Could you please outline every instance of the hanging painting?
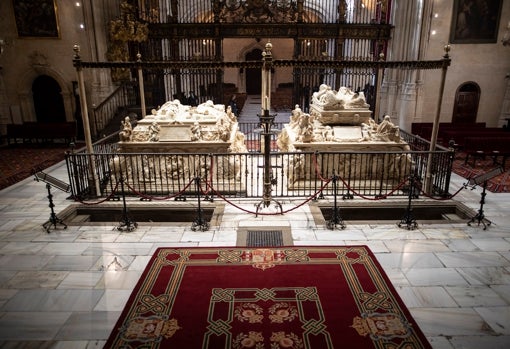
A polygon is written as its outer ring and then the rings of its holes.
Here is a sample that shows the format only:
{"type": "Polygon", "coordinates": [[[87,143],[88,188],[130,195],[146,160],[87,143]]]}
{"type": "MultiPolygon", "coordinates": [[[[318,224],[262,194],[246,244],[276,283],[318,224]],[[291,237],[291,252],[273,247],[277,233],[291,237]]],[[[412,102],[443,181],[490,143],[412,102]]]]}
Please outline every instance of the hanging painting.
{"type": "Polygon", "coordinates": [[[450,38],[450,42],[454,44],[492,43],[497,43],[497,38],[503,0],[455,0],[454,2],[450,38]]]}
{"type": "Polygon", "coordinates": [[[57,13],[56,0],[13,0],[14,15],[19,38],[59,38],[59,29],[57,13]]]}

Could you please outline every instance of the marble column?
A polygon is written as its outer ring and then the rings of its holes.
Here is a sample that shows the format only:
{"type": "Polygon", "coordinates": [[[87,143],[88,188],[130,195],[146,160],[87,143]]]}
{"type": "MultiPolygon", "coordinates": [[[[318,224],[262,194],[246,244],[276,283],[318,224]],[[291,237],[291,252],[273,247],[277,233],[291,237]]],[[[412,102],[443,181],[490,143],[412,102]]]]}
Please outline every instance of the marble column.
{"type": "MultiPolygon", "coordinates": [[[[391,39],[387,60],[391,61],[398,60],[412,61],[422,59],[425,51],[423,46],[425,31],[429,31],[425,20],[432,10],[432,0],[419,0],[415,1],[395,0],[392,6],[392,21],[395,25],[392,41],[391,39]]],[[[394,123],[405,130],[410,130],[411,124],[416,117],[418,108],[417,102],[422,84],[419,72],[415,71],[392,69],[387,69],[381,88],[380,113],[390,115],[394,123]]]]}

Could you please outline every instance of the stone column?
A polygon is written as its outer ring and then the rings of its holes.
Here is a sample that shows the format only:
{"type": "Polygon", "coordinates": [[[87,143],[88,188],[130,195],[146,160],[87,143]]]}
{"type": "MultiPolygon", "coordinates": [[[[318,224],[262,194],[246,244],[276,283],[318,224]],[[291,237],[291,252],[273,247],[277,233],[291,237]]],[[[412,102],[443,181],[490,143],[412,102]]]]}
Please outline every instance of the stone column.
{"type": "MultiPolygon", "coordinates": [[[[425,32],[427,30],[424,19],[429,17],[432,10],[432,0],[418,0],[414,1],[400,0],[394,0],[392,7],[391,21],[395,26],[393,37],[390,43],[387,61],[394,61],[400,60],[411,61],[422,59],[425,51],[423,45],[425,32]]],[[[418,71],[406,71],[395,69],[387,69],[381,88],[380,112],[391,116],[395,123],[405,130],[410,130],[411,124],[416,116],[418,95],[420,97],[421,79],[418,71]]]]}
{"type": "MultiPolygon", "coordinates": [[[[108,49],[108,39],[109,41],[108,25],[110,21],[119,15],[120,2],[117,0],[106,1],[100,0],[93,0],[89,2],[83,2],[83,19],[86,30],[85,40],[88,42],[82,44],[87,46],[86,53],[91,55],[84,60],[98,61],[106,61],[106,53],[108,49]]],[[[90,89],[90,96],[89,103],[96,105],[100,103],[114,91],[115,87],[110,77],[110,70],[106,69],[95,69],[85,72],[88,78],[90,89]]]]}
{"type": "Polygon", "coordinates": [[[499,119],[498,122],[498,127],[507,126],[505,127],[510,127],[510,73],[508,73],[506,77],[507,85],[506,84],[506,89],[503,101],[499,119]]]}
{"type": "Polygon", "coordinates": [[[2,68],[0,65],[0,135],[5,135],[6,133],[6,125],[11,123],[10,120],[10,115],[7,101],[7,97],[5,85],[3,76],[2,72],[2,68]]]}

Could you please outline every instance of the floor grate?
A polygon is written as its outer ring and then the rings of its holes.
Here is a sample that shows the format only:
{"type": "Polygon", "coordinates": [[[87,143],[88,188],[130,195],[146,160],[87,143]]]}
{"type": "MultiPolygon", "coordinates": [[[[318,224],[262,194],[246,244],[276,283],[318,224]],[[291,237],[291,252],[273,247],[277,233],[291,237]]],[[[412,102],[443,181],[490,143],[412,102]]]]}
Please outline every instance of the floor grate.
{"type": "Polygon", "coordinates": [[[248,230],[246,238],[246,246],[251,247],[273,247],[284,246],[283,235],[281,230],[252,231],[248,230]]]}

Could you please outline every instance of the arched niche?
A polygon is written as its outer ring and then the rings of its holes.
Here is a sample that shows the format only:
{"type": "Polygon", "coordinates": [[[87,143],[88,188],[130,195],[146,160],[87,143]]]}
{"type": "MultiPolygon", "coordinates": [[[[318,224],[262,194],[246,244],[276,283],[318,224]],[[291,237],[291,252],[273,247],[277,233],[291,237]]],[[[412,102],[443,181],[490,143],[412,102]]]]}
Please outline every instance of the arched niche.
{"type": "Polygon", "coordinates": [[[452,123],[474,123],[476,122],[480,96],[480,87],[476,82],[470,81],[469,82],[465,82],[458,87],[456,93],[455,97],[453,113],[452,118],[452,123]]]}
{"type": "Polygon", "coordinates": [[[55,79],[47,75],[40,75],[34,79],[32,86],[32,93],[37,122],[65,122],[66,120],[65,109],[62,96],[62,88],[55,79]]]}
{"type": "Polygon", "coordinates": [[[74,121],[73,110],[73,101],[72,84],[65,81],[59,73],[47,66],[37,66],[26,71],[20,78],[17,88],[17,93],[20,103],[20,107],[23,121],[30,121],[37,122],[37,115],[35,109],[33,91],[32,92],[34,81],[41,76],[47,76],[54,80],[61,88],[61,94],[65,112],[65,121],[74,121]]]}

